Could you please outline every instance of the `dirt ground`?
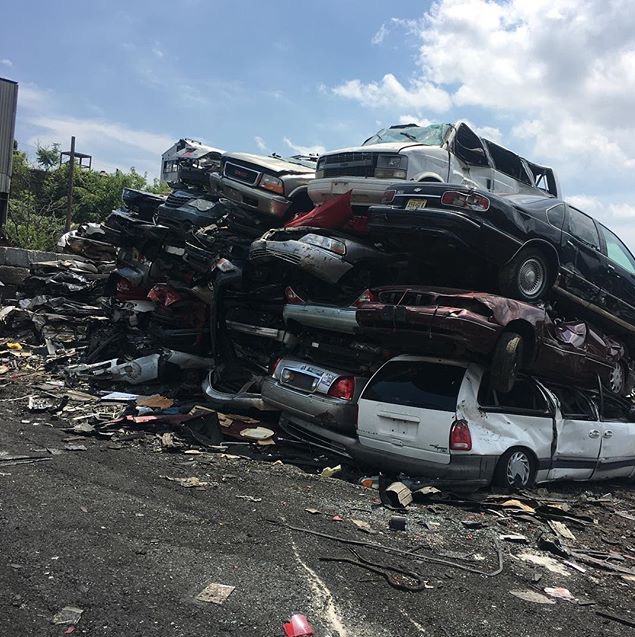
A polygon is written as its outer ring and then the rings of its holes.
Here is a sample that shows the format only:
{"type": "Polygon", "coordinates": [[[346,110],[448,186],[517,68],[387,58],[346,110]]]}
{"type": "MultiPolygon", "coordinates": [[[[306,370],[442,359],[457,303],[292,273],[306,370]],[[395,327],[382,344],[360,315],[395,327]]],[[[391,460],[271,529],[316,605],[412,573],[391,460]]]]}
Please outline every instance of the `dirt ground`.
{"type": "MultiPolygon", "coordinates": [[[[209,453],[194,455],[160,453],[150,435],[126,445],[90,438],[72,442],[87,449],[68,451],[60,423],[25,410],[27,387],[0,389],[0,635],[56,636],[66,634],[145,636],[282,636],[282,624],[294,613],[305,613],[319,637],[504,636],[584,635],[591,636],[634,635],[635,629],[597,615],[602,610],[635,623],[635,579],[578,562],[578,569],[536,547],[544,522],[488,512],[471,512],[455,505],[418,503],[408,508],[406,532],[387,530],[393,512],[380,505],[377,491],[335,478],[322,478],[286,464],[270,464],[209,453]],[[412,557],[400,558],[359,546],[359,555],[376,563],[398,565],[417,572],[430,588],[416,592],[396,590],[379,574],[347,562],[321,561],[323,557],[355,558],[345,544],[273,524],[272,520],[332,535],[409,550],[426,557],[433,556],[489,573],[497,569],[496,542],[501,545],[503,572],[491,577],[412,557]],[[551,604],[536,604],[512,595],[509,591],[542,592],[547,587],[566,587],[578,601],[551,599],[551,604]],[[211,582],[236,587],[223,605],[195,601],[195,596],[211,582]],[[76,628],[51,624],[53,615],[67,605],[84,609],[76,628]],[[201,488],[186,488],[166,477],[197,477],[208,484],[201,488]],[[6,459],[8,455],[44,456],[48,459],[19,465],[6,459]],[[528,543],[518,544],[498,539],[501,534],[523,533],[528,543]],[[352,520],[367,521],[371,535],[356,527],[352,520]],[[481,522],[481,528],[466,528],[464,521],[481,522]]],[[[635,570],[635,513],[633,489],[623,483],[577,485],[568,484],[534,492],[538,497],[569,500],[613,495],[602,504],[573,504],[570,512],[590,517],[586,523],[566,524],[576,537],[569,545],[626,555],[618,564],[635,570]]]]}

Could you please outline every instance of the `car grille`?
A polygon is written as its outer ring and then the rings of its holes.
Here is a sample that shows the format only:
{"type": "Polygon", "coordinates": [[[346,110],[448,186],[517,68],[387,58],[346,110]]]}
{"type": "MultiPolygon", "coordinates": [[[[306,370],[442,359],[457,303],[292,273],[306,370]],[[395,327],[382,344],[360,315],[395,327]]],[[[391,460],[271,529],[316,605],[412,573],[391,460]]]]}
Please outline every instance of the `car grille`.
{"type": "Polygon", "coordinates": [[[352,152],[348,153],[340,153],[323,157],[319,160],[318,170],[323,178],[345,176],[353,176],[370,177],[374,176],[375,169],[377,161],[377,154],[368,152],[352,152]]]}
{"type": "Polygon", "coordinates": [[[244,166],[227,161],[224,165],[223,175],[227,177],[240,182],[251,186],[255,185],[258,180],[260,173],[244,166]]]}

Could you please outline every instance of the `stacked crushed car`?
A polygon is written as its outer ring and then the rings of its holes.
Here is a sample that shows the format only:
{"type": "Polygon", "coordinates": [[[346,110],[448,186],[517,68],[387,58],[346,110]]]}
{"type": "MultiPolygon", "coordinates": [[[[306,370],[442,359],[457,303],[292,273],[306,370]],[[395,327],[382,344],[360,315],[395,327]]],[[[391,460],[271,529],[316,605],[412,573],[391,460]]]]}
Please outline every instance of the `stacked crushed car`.
{"type": "Polygon", "coordinates": [[[361,146],[316,157],[266,157],[226,152],[218,165],[187,166],[167,198],[125,189],[124,207],[113,212],[100,227],[86,229],[66,239],[64,249],[116,260],[101,291],[107,299],[107,326],[95,326],[84,360],[67,371],[138,383],[154,379],[169,370],[203,376],[203,390],[213,407],[228,412],[256,410],[280,412],[279,423],[288,435],[364,464],[464,486],[483,486],[495,479],[508,486],[526,486],[537,480],[605,478],[635,474],[635,417],[628,396],[634,382],[635,260],[619,238],[597,221],[562,201],[554,173],[478,136],[464,124],[427,126],[405,125],[380,131],[361,146]]]}

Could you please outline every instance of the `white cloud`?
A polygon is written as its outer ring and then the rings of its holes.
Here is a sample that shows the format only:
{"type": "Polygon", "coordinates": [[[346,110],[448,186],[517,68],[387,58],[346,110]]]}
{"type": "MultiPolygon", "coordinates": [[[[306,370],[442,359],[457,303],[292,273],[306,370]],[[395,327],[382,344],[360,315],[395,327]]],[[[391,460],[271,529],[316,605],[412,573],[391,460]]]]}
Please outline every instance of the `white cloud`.
{"type": "Polygon", "coordinates": [[[450,108],[451,103],[449,94],[443,89],[427,81],[420,80],[412,81],[409,87],[405,87],[392,73],[388,73],[378,82],[363,83],[356,79],[348,81],[332,89],[333,93],[341,97],[357,101],[368,107],[410,108],[421,109],[426,108],[440,113],[450,108]]]}
{"type": "Polygon", "coordinates": [[[307,155],[311,155],[315,154],[320,155],[327,151],[323,145],[304,146],[293,143],[289,138],[285,137],[284,136],[283,140],[285,144],[297,154],[307,155]]]}
{"type": "Polygon", "coordinates": [[[151,50],[154,56],[160,59],[164,58],[164,52],[162,51],[158,42],[155,42],[155,43],[151,50]]]}
{"type": "Polygon", "coordinates": [[[420,116],[408,115],[400,115],[399,118],[399,124],[409,124],[413,123],[423,127],[430,125],[434,123],[433,121],[426,118],[421,118],[420,116]]]}
{"type": "Polygon", "coordinates": [[[9,67],[13,67],[13,61],[7,58],[3,58],[1,59],[0,60],[0,65],[3,65],[9,67]]]}
{"type": "Polygon", "coordinates": [[[264,139],[260,136],[256,136],[255,135],[254,140],[259,150],[263,151],[264,152],[269,152],[266,144],[264,139]]]}

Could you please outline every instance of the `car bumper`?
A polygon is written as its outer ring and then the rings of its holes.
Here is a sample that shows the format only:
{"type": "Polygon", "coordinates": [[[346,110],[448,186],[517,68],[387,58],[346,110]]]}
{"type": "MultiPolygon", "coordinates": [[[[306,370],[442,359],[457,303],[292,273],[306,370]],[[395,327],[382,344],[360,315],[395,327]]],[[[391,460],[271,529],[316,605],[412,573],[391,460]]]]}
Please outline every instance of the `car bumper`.
{"type": "Polygon", "coordinates": [[[332,331],[340,333],[353,334],[357,332],[356,308],[328,306],[305,304],[286,304],[283,309],[283,317],[286,324],[295,323],[307,327],[332,331]]]}
{"type": "Polygon", "coordinates": [[[310,198],[317,205],[348,192],[352,191],[351,205],[368,206],[381,203],[385,189],[396,180],[390,180],[359,177],[333,177],[313,180],[308,184],[307,191],[310,198]]]}
{"type": "Polygon", "coordinates": [[[414,478],[422,478],[436,485],[452,487],[462,490],[475,489],[491,485],[498,457],[494,456],[453,455],[449,464],[443,464],[409,458],[398,454],[370,448],[362,445],[356,437],[331,430],[309,422],[297,422],[282,415],[280,425],[295,437],[328,449],[343,456],[351,458],[374,469],[396,474],[402,473],[414,478]]]}
{"type": "Polygon", "coordinates": [[[202,389],[209,402],[218,408],[232,410],[245,410],[254,409],[262,411],[275,411],[276,409],[264,402],[260,393],[250,392],[244,392],[232,393],[220,391],[213,386],[211,378],[212,372],[210,372],[203,382],[202,389]]]}
{"type": "Polygon", "coordinates": [[[316,246],[296,240],[280,241],[271,241],[260,238],[252,243],[249,259],[254,262],[272,260],[280,260],[296,266],[306,272],[327,283],[336,284],[353,266],[337,254],[316,246]]]}
{"type": "Polygon", "coordinates": [[[266,191],[243,184],[225,177],[220,177],[216,184],[219,189],[225,197],[249,209],[278,218],[283,218],[286,214],[291,204],[289,200],[282,196],[272,194],[266,191]]]}
{"type": "Polygon", "coordinates": [[[315,423],[327,429],[344,433],[354,434],[357,415],[357,406],[349,401],[342,400],[315,393],[311,394],[301,392],[289,387],[282,385],[272,377],[268,377],[263,380],[262,391],[262,399],[273,408],[282,411],[289,419],[315,423]]]}

